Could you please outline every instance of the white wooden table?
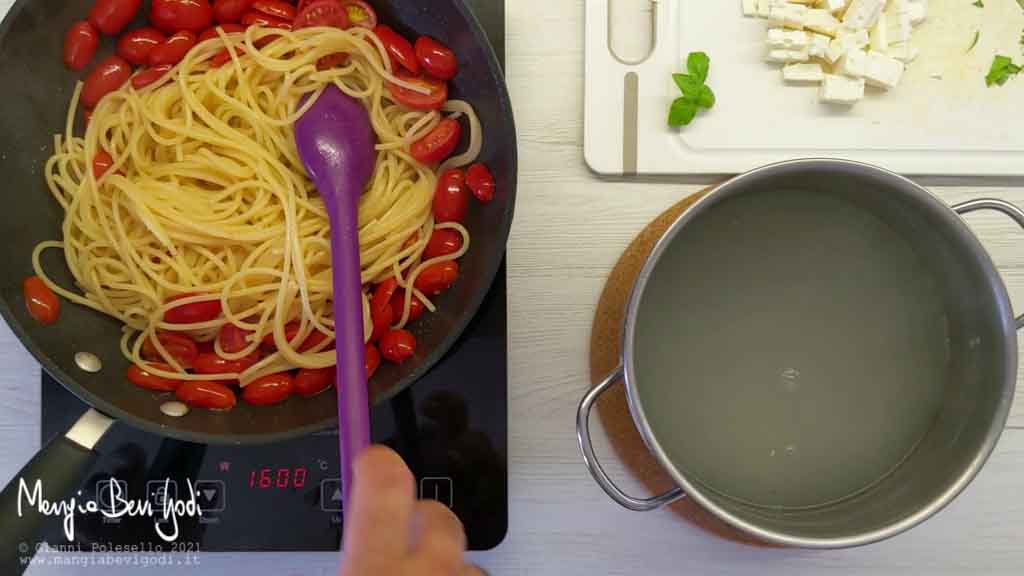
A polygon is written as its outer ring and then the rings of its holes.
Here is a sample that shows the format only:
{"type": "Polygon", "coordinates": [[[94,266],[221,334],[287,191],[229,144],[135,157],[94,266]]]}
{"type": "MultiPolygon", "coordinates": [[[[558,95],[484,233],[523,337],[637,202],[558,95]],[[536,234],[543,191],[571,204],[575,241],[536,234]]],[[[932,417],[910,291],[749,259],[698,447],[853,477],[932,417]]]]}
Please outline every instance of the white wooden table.
{"type": "MultiPolygon", "coordinates": [[[[628,241],[654,216],[703,184],[698,182],[629,183],[600,181],[590,174],[582,161],[583,0],[508,0],[508,70],[519,130],[521,167],[518,212],[509,254],[510,332],[510,534],[497,550],[474,556],[490,573],[570,576],[660,574],[707,576],[855,574],[1024,574],[1024,386],[998,450],[978,479],[960,499],[926,525],[888,542],[852,551],[824,552],[754,549],[708,536],[670,512],[632,513],[618,507],[593,483],[581,463],[574,440],[574,411],[588,384],[588,346],[592,314],[606,276],[628,241]]],[[[0,482],[6,482],[39,445],[39,369],[4,325],[0,333],[0,482]]],[[[336,573],[335,554],[203,554],[198,568],[146,568],[144,574],[231,574],[242,570],[253,576],[310,576],[336,573]]],[[[999,264],[1019,310],[1024,310],[1024,233],[998,216],[971,217],[971,222],[999,264]]],[[[1024,203],[1024,187],[982,187],[976,182],[964,187],[934,187],[949,203],[986,195],[1024,203]]],[[[30,574],[135,574],[139,568],[110,567],[70,568],[37,567],[30,574]]],[[[630,474],[611,457],[605,459],[611,472],[620,479],[630,474]]],[[[596,425],[598,451],[611,454],[596,425]]]]}

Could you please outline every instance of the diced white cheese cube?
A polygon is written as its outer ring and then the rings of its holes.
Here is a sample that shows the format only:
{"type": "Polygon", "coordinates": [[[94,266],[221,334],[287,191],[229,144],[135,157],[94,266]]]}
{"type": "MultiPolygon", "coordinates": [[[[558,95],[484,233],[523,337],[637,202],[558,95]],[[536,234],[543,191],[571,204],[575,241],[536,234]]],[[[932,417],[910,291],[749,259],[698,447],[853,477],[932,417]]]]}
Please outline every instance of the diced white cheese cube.
{"type": "Polygon", "coordinates": [[[857,49],[847,51],[837,62],[834,71],[846,76],[858,78],[863,77],[866,71],[867,61],[867,53],[862,50],[857,49]]]}
{"type": "Polygon", "coordinates": [[[794,29],[803,29],[807,18],[808,9],[805,5],[783,3],[785,4],[771,4],[769,12],[769,18],[771,25],[784,27],[794,29]]]}
{"type": "Polygon", "coordinates": [[[817,63],[796,63],[783,66],[783,78],[785,82],[806,84],[807,83],[820,83],[824,78],[824,72],[822,66],[817,63]]]}
{"type": "Polygon", "coordinates": [[[905,67],[904,63],[883,53],[872,51],[867,54],[866,64],[864,74],[864,78],[867,84],[886,89],[891,89],[898,85],[902,77],[905,67]]]}
{"type": "Polygon", "coordinates": [[[830,62],[836,62],[847,52],[851,50],[858,50],[866,47],[869,43],[869,36],[866,30],[861,30],[856,32],[846,32],[840,31],[839,36],[831,42],[827,55],[830,62]]]}
{"type": "Polygon", "coordinates": [[[814,33],[810,33],[809,38],[808,49],[810,57],[825,60],[833,64],[835,60],[830,60],[828,56],[829,47],[832,39],[821,34],[814,33]]]}
{"type": "Polygon", "coordinates": [[[742,0],[742,12],[745,17],[757,17],[757,0],[742,0]]]}
{"type": "Polygon", "coordinates": [[[865,30],[873,27],[884,10],[886,4],[886,0],[852,0],[843,17],[843,24],[848,28],[852,30],[865,30]]]}
{"type": "Polygon", "coordinates": [[[870,40],[871,49],[880,52],[887,52],[888,43],[888,14],[884,13],[879,17],[878,21],[871,31],[870,40]]]}
{"type": "Polygon", "coordinates": [[[912,44],[905,42],[903,43],[898,43],[890,44],[887,52],[889,56],[905,63],[906,64],[915,60],[919,54],[919,50],[912,44]]]}
{"type": "Polygon", "coordinates": [[[894,14],[892,17],[887,19],[887,36],[890,43],[906,42],[910,39],[913,33],[913,27],[911,23],[911,19],[909,14],[894,14]]]}
{"type": "Polygon", "coordinates": [[[889,0],[886,8],[885,12],[889,14],[899,14],[906,13],[909,9],[909,0],[889,0]]]}
{"type": "Polygon", "coordinates": [[[830,13],[837,14],[843,11],[848,6],[848,0],[818,0],[817,6],[830,12],[830,13]]]}
{"type": "Polygon", "coordinates": [[[865,81],[861,78],[857,79],[836,75],[826,74],[819,90],[819,100],[826,103],[845,104],[853,104],[864,98],[865,81]]]}
{"type": "Polygon", "coordinates": [[[802,30],[790,30],[782,28],[769,28],[767,31],[767,39],[766,43],[770,48],[799,49],[809,46],[810,37],[808,33],[802,30]]]}
{"type": "Polygon", "coordinates": [[[804,25],[806,29],[833,37],[837,36],[841,23],[831,13],[826,10],[820,9],[812,9],[808,11],[806,20],[804,25]]]}
{"type": "Polygon", "coordinates": [[[804,48],[791,50],[787,49],[769,49],[766,54],[765,59],[767,62],[778,63],[785,63],[806,62],[809,58],[809,52],[806,46],[804,48]]]}
{"type": "Polygon", "coordinates": [[[908,3],[907,12],[910,18],[912,26],[916,26],[919,25],[925,21],[927,16],[927,0],[921,0],[908,3]]]}

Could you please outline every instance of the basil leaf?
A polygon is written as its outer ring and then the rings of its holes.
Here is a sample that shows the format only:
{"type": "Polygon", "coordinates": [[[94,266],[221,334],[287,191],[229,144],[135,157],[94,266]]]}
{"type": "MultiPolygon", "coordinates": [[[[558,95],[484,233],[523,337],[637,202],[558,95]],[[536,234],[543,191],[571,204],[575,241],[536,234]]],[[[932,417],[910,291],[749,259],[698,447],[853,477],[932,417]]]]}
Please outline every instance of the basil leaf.
{"type": "Polygon", "coordinates": [[[681,126],[690,124],[697,112],[698,107],[695,103],[685,98],[677,98],[671,105],[668,121],[670,126],[681,126]]]}
{"type": "Polygon", "coordinates": [[[1021,71],[1021,67],[1013,63],[1011,58],[997,54],[994,58],[989,72],[985,79],[987,86],[997,85],[1002,86],[1013,76],[1017,74],[1021,71]]]}
{"type": "Polygon", "coordinates": [[[702,52],[691,52],[688,57],[687,64],[688,72],[702,83],[706,82],[708,76],[710,65],[710,59],[706,53],[702,52]]]}
{"type": "Polygon", "coordinates": [[[688,74],[673,74],[673,80],[684,95],[692,98],[696,98],[700,91],[702,83],[692,76],[688,74]]]}
{"type": "Polygon", "coordinates": [[[697,104],[702,107],[709,109],[713,107],[716,101],[715,95],[709,86],[703,85],[697,98],[697,104]]]}

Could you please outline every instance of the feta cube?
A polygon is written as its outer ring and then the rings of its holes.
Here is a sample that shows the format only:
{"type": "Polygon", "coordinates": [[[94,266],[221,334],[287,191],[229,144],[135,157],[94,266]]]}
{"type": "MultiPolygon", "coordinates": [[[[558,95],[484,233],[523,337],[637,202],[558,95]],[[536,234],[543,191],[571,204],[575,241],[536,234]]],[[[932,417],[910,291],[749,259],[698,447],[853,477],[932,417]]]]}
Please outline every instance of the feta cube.
{"type": "Polygon", "coordinates": [[[884,13],[879,17],[878,21],[871,31],[870,40],[871,49],[880,52],[886,52],[888,47],[888,14],[884,13]]]}
{"type": "Polygon", "coordinates": [[[808,33],[809,38],[808,49],[810,57],[817,58],[833,63],[835,60],[829,59],[828,54],[830,44],[832,39],[821,34],[813,33],[808,33]]]}
{"type": "Polygon", "coordinates": [[[786,63],[805,62],[810,59],[809,52],[806,46],[800,49],[775,49],[769,48],[764,59],[768,62],[777,63],[786,63]]]}
{"type": "Polygon", "coordinates": [[[867,54],[866,60],[866,64],[863,76],[867,84],[888,90],[893,88],[898,85],[902,77],[905,67],[903,62],[880,52],[872,51],[867,54]]]}
{"type": "Polygon", "coordinates": [[[862,50],[856,49],[847,51],[837,62],[835,68],[835,72],[847,76],[856,78],[863,77],[866,71],[867,63],[867,53],[862,50]]]}
{"type": "Polygon", "coordinates": [[[831,42],[828,50],[827,59],[831,62],[836,62],[847,52],[851,50],[858,50],[866,47],[869,43],[869,35],[865,30],[854,32],[840,32],[838,37],[831,42]]]}
{"type": "Polygon", "coordinates": [[[807,18],[808,9],[805,5],[784,3],[786,4],[773,4],[771,5],[768,17],[772,25],[794,29],[803,29],[807,18]]]}
{"type": "Polygon", "coordinates": [[[802,30],[789,30],[781,28],[770,28],[767,32],[767,39],[766,44],[771,48],[794,49],[800,49],[809,46],[810,37],[808,33],[802,30]]]}
{"type": "Polygon", "coordinates": [[[873,27],[884,10],[886,4],[886,0],[852,0],[843,17],[843,24],[848,28],[852,30],[865,30],[873,27]]]}
{"type": "Polygon", "coordinates": [[[818,0],[817,7],[828,11],[833,14],[837,14],[843,11],[848,6],[848,0],[818,0]]]}
{"type": "Polygon", "coordinates": [[[910,14],[906,13],[902,14],[893,14],[891,18],[887,18],[887,35],[889,43],[895,43],[906,42],[911,38],[913,31],[913,27],[910,14]]]}
{"type": "Polygon", "coordinates": [[[742,12],[745,17],[753,17],[757,16],[757,8],[758,0],[742,0],[742,12]]]}
{"type": "Polygon", "coordinates": [[[840,26],[840,22],[831,13],[826,10],[820,9],[812,9],[808,11],[806,20],[804,25],[806,29],[833,37],[837,36],[840,26]]]}
{"type": "Polygon", "coordinates": [[[919,54],[919,49],[909,43],[906,42],[902,43],[898,43],[890,44],[886,53],[891,57],[908,64],[914,61],[919,54]]]}
{"type": "Polygon", "coordinates": [[[819,89],[819,100],[826,103],[845,104],[853,104],[864,98],[865,81],[861,78],[857,79],[831,74],[826,74],[819,89]]]}
{"type": "Polygon", "coordinates": [[[927,14],[927,0],[918,0],[920,1],[909,2],[907,9],[907,13],[910,18],[912,26],[918,26],[926,20],[927,14]]]}
{"type": "Polygon", "coordinates": [[[824,72],[822,66],[817,63],[792,63],[782,68],[784,82],[803,84],[810,83],[820,83],[824,78],[824,72]]]}

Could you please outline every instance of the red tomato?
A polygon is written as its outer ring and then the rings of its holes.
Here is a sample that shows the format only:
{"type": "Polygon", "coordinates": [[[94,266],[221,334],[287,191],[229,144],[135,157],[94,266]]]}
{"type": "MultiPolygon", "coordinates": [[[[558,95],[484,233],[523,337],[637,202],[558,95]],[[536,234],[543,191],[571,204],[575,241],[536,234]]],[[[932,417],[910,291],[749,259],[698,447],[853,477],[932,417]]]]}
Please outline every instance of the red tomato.
{"type": "Polygon", "coordinates": [[[244,14],[242,18],[242,25],[247,27],[250,26],[259,26],[269,28],[277,28],[287,30],[293,30],[293,24],[291,21],[273,17],[259,12],[249,11],[244,14]]]}
{"type": "MultiPolygon", "coordinates": [[[[297,352],[305,352],[314,348],[327,339],[327,336],[317,330],[313,330],[297,348],[297,352]]],[[[285,327],[285,337],[288,342],[294,342],[300,330],[300,326],[298,322],[290,322],[285,327]]],[[[265,349],[269,351],[273,351],[277,349],[273,334],[271,333],[264,336],[262,343],[265,349]]]]}
{"type": "Polygon", "coordinates": [[[86,109],[83,113],[83,118],[86,125],[87,127],[90,122],[91,122],[92,114],[92,110],[88,109],[86,109]]]}
{"type": "Polygon", "coordinates": [[[144,27],[124,33],[117,42],[117,54],[133,65],[138,66],[146,64],[150,53],[154,48],[167,40],[164,34],[152,27],[144,27]]]}
{"type": "Polygon", "coordinates": [[[454,222],[461,222],[464,218],[469,206],[469,195],[465,187],[465,174],[461,170],[453,169],[446,171],[439,177],[435,192],[433,203],[433,214],[437,223],[454,222]]]}
{"type": "Polygon", "coordinates": [[[186,381],[175,390],[177,399],[191,406],[224,411],[231,410],[237,403],[235,393],[224,384],[218,382],[200,381],[186,381]]]}
{"type": "Polygon", "coordinates": [[[50,325],[56,322],[59,316],[60,308],[60,302],[55,293],[37,276],[32,276],[25,279],[23,283],[23,295],[28,312],[38,323],[45,325],[50,325]]]}
{"type": "MultiPolygon", "coordinates": [[[[126,376],[130,382],[142,388],[160,392],[173,392],[183,384],[181,380],[167,378],[151,373],[145,369],[137,365],[133,365],[128,368],[126,376]]],[[[153,363],[152,368],[173,372],[175,370],[169,365],[161,363],[153,363]]]]}
{"type": "Polygon", "coordinates": [[[196,358],[193,364],[193,369],[196,374],[208,375],[225,374],[240,374],[251,367],[258,362],[260,356],[258,352],[253,353],[238,360],[227,360],[213,353],[200,353],[196,358]]]}
{"type": "Polygon", "coordinates": [[[94,108],[105,95],[122,87],[130,78],[132,71],[131,65],[120,56],[110,56],[99,63],[86,77],[80,98],[83,105],[88,108],[94,108]]]}
{"type": "Polygon", "coordinates": [[[432,234],[423,253],[423,259],[428,260],[456,253],[462,248],[463,242],[463,236],[455,230],[449,229],[435,229],[432,234]]]}
{"type": "Polygon", "coordinates": [[[435,296],[440,294],[451,286],[457,280],[459,267],[457,261],[445,261],[430,266],[423,270],[416,279],[414,284],[417,289],[429,296],[435,296]]]}
{"type": "Polygon", "coordinates": [[[214,38],[219,38],[218,29],[221,29],[225,34],[244,33],[247,27],[234,23],[227,23],[218,26],[209,28],[201,33],[198,37],[198,42],[202,42],[214,38]]]}
{"type": "Polygon", "coordinates": [[[431,37],[422,36],[417,39],[415,46],[416,57],[426,73],[441,80],[450,80],[458,74],[458,62],[454,53],[450,49],[431,37]]]}
{"type": "MultiPolygon", "coordinates": [[[[173,324],[192,324],[211,321],[219,317],[222,311],[221,307],[221,303],[219,299],[212,299],[178,306],[170,308],[165,312],[164,321],[173,324]]],[[[187,293],[172,298],[168,301],[173,301],[185,298],[200,295],[193,293],[187,293]]]]}
{"type": "Polygon", "coordinates": [[[300,369],[297,373],[294,379],[293,384],[294,393],[304,397],[309,397],[317,395],[329,389],[335,382],[335,368],[310,369],[300,369]]]}
{"type": "Polygon", "coordinates": [[[169,65],[164,65],[156,66],[142,70],[133,76],[131,80],[132,85],[136,90],[140,90],[158,81],[166,75],[175,66],[169,65]]]}
{"type": "Polygon", "coordinates": [[[226,323],[221,329],[218,337],[221,348],[224,352],[233,354],[243,351],[250,343],[249,337],[253,334],[252,331],[242,329],[230,323],[226,323]]]}
{"type": "Polygon", "coordinates": [[[336,0],[316,0],[302,6],[294,22],[294,29],[300,29],[310,27],[334,27],[346,30],[350,25],[348,14],[336,0]]]}
{"type": "Polygon", "coordinates": [[[242,15],[249,10],[252,0],[214,0],[213,7],[212,6],[214,18],[218,23],[223,24],[236,23],[240,22],[242,15]]]}
{"type": "Polygon", "coordinates": [[[89,22],[97,29],[105,35],[112,36],[119,34],[135,17],[141,5],[141,0],[97,0],[89,14],[89,22]]]}
{"type": "MultiPolygon", "coordinates": [[[[232,59],[232,52],[236,52],[234,48],[229,49],[225,48],[220,52],[215,55],[210,61],[213,68],[219,68],[232,59]]],[[[237,54],[240,56],[242,54],[237,54]]]]}
{"type": "MultiPolygon", "coordinates": [[[[393,320],[397,321],[401,319],[404,312],[405,293],[405,289],[399,289],[392,298],[391,305],[393,312],[393,320]]],[[[411,322],[419,318],[423,314],[425,307],[423,303],[414,295],[410,302],[410,310],[409,317],[407,321],[411,322]]]]}
{"type": "Polygon", "coordinates": [[[317,62],[317,69],[321,71],[328,70],[340,67],[348,63],[349,59],[349,55],[346,53],[334,53],[320,58],[317,62]]]}
{"type": "MultiPolygon", "coordinates": [[[[190,369],[193,365],[200,352],[197,344],[186,335],[172,332],[157,332],[156,338],[166,351],[173,358],[185,369],[190,369]]],[[[142,357],[151,361],[163,362],[164,360],[150,337],[143,344],[141,352],[142,357]]]]}
{"type": "Polygon", "coordinates": [[[411,83],[428,91],[426,94],[402,87],[392,83],[388,83],[388,90],[393,99],[406,107],[417,110],[427,111],[440,109],[448,98],[448,88],[445,82],[429,78],[415,76],[399,71],[396,75],[399,79],[411,83]]]}
{"type": "Polygon", "coordinates": [[[362,0],[342,0],[342,5],[346,11],[349,19],[350,25],[356,27],[360,27],[373,30],[377,25],[378,21],[377,15],[373,8],[366,2],[362,0]]]}
{"type": "Polygon", "coordinates": [[[400,364],[415,354],[416,344],[415,337],[409,332],[405,330],[393,330],[386,333],[382,338],[379,345],[381,355],[386,359],[393,363],[400,364]]]}
{"type": "Polygon", "coordinates": [[[64,40],[64,63],[67,68],[74,71],[79,71],[85,68],[93,58],[98,48],[100,41],[99,33],[93,25],[86,21],[79,21],[72,25],[66,34],[64,40]]]}
{"type": "Polygon", "coordinates": [[[110,154],[103,150],[100,150],[94,157],[92,163],[92,169],[95,179],[99,180],[113,165],[114,161],[110,154]]]}
{"type": "Polygon", "coordinates": [[[184,30],[198,33],[210,26],[213,21],[213,9],[208,0],[152,0],[149,15],[151,23],[159,29],[169,33],[174,33],[184,30]]]}
{"type": "Polygon", "coordinates": [[[390,277],[377,285],[371,300],[370,305],[371,312],[379,310],[389,305],[393,295],[398,288],[398,283],[396,277],[390,277]]]}
{"type": "Polygon", "coordinates": [[[372,344],[367,344],[365,350],[365,367],[368,381],[374,375],[381,362],[381,357],[377,347],[372,344]]]}
{"type": "Polygon", "coordinates": [[[378,341],[390,328],[393,321],[393,311],[390,305],[371,310],[371,318],[373,325],[373,331],[370,340],[372,342],[378,341]]]}
{"type": "Polygon", "coordinates": [[[148,60],[151,66],[170,65],[177,65],[185,56],[197,43],[197,38],[195,34],[189,31],[180,31],[171,36],[163,43],[151,50],[148,60]]]}
{"type": "Polygon", "coordinates": [[[296,16],[296,11],[295,7],[288,3],[281,0],[254,0],[251,5],[251,9],[257,12],[280,19],[290,21],[294,20],[296,16]]]}
{"type": "Polygon", "coordinates": [[[487,203],[493,200],[495,189],[495,181],[493,176],[489,169],[482,163],[475,163],[467,169],[467,185],[475,197],[482,203],[487,203]]]}
{"type": "Polygon", "coordinates": [[[459,142],[461,134],[461,127],[458,121],[451,118],[445,118],[432,130],[426,135],[412,144],[410,148],[410,154],[418,161],[424,164],[435,164],[447,159],[454,151],[459,142]]]}
{"type": "Polygon", "coordinates": [[[251,405],[266,406],[278,404],[286,400],[292,394],[293,384],[292,376],[287,372],[281,372],[264,376],[252,382],[242,389],[242,398],[251,405]]]}
{"type": "Polygon", "coordinates": [[[374,28],[375,33],[381,41],[392,62],[392,72],[396,74],[401,66],[414,75],[419,73],[420,67],[412,45],[409,41],[388,26],[384,25],[380,25],[374,28]]]}

